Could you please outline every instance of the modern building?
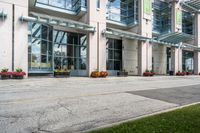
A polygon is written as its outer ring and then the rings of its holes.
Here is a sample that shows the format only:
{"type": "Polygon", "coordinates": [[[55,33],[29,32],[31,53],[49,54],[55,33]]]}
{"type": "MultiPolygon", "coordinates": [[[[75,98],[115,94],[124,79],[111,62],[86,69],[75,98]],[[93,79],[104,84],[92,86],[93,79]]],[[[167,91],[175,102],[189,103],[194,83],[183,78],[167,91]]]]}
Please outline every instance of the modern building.
{"type": "Polygon", "coordinates": [[[190,71],[197,75],[200,71],[200,1],[198,0],[8,0],[0,0],[0,69],[8,67],[11,72],[17,68],[21,68],[29,74],[51,74],[54,70],[59,68],[71,70],[72,76],[89,76],[91,72],[96,70],[103,71],[108,71],[110,75],[116,75],[116,73],[123,70],[128,71],[129,75],[142,75],[145,70],[154,70],[156,74],[165,75],[170,71],[178,72],[179,71],[190,71]]]}

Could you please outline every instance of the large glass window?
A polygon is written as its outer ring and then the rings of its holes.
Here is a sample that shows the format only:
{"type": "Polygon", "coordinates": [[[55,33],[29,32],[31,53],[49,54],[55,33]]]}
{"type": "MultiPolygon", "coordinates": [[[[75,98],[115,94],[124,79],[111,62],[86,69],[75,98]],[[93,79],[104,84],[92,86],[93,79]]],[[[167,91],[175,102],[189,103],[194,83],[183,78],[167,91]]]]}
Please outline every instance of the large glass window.
{"type": "Polygon", "coordinates": [[[107,9],[107,19],[110,20],[126,24],[129,24],[134,23],[134,24],[138,22],[138,0],[108,0],[107,9]]]}
{"type": "Polygon", "coordinates": [[[110,39],[111,38],[107,39],[107,70],[121,70],[122,68],[122,40],[110,39]]]}
{"type": "Polygon", "coordinates": [[[167,33],[171,31],[171,7],[169,7],[169,4],[165,2],[159,0],[155,0],[153,3],[153,29],[154,33],[159,33],[157,34],[163,33],[161,34],[167,33]]]}
{"type": "Polygon", "coordinates": [[[62,69],[79,70],[86,70],[87,66],[87,37],[85,34],[71,33],[55,30],[54,33],[54,65],[55,69],[62,69]]]}
{"type": "Polygon", "coordinates": [[[193,17],[192,13],[187,12],[183,11],[183,15],[181,16],[183,16],[182,21],[182,32],[188,34],[194,34],[194,15],[193,17]]]}
{"type": "Polygon", "coordinates": [[[29,42],[28,51],[29,72],[44,72],[51,71],[53,70],[52,63],[52,34],[52,27],[50,27],[50,26],[37,23],[29,23],[29,30],[31,34],[30,34],[28,38],[29,42]]]}
{"type": "Polygon", "coordinates": [[[88,0],[37,0],[37,4],[38,3],[51,6],[53,7],[57,7],[63,9],[69,10],[76,11],[81,7],[86,7],[87,3],[86,1],[88,0]]]}
{"type": "Polygon", "coordinates": [[[190,51],[183,51],[183,56],[181,57],[183,57],[182,61],[183,61],[182,65],[184,65],[182,67],[183,71],[188,72],[193,72],[194,70],[194,53],[190,51]]]}

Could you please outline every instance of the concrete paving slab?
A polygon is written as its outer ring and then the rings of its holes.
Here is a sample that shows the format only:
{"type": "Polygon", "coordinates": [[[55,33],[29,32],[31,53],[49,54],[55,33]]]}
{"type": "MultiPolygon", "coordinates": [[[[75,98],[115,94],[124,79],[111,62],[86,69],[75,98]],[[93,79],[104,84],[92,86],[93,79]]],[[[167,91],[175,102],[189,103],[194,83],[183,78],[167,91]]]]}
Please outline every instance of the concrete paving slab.
{"type": "Polygon", "coordinates": [[[127,92],[129,93],[146,97],[148,98],[155,99],[168,102],[171,103],[173,103],[181,105],[185,105],[193,103],[198,102],[200,101],[200,85],[195,85],[191,86],[177,87],[173,88],[159,89],[149,90],[137,91],[127,92]]]}

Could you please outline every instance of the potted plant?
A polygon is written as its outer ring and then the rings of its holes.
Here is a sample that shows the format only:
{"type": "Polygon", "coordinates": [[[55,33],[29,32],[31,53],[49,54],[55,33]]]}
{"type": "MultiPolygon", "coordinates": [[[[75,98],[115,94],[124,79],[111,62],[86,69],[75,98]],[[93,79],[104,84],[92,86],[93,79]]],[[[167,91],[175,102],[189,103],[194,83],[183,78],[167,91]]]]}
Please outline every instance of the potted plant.
{"type": "Polygon", "coordinates": [[[148,68],[143,74],[143,76],[147,76],[145,77],[150,76],[154,76],[155,74],[153,70],[149,71],[148,68]]]}
{"type": "Polygon", "coordinates": [[[155,73],[152,69],[150,72],[150,76],[154,76],[155,74],[155,73]]]}
{"type": "Polygon", "coordinates": [[[11,78],[11,73],[7,71],[9,70],[6,68],[5,68],[1,70],[0,75],[2,80],[9,79],[11,78]]]}
{"type": "Polygon", "coordinates": [[[54,71],[54,77],[59,78],[70,77],[70,73],[71,73],[69,70],[65,69],[57,69],[55,70],[54,71]]]}
{"type": "Polygon", "coordinates": [[[176,76],[185,76],[185,74],[187,73],[183,72],[178,71],[176,74],[176,76]]]}
{"type": "Polygon", "coordinates": [[[122,71],[117,72],[117,76],[122,77],[127,77],[128,75],[128,73],[125,69],[122,71]]]}
{"type": "Polygon", "coordinates": [[[105,71],[101,71],[100,73],[100,77],[103,77],[104,78],[108,76],[108,72],[105,71]]]}
{"type": "Polygon", "coordinates": [[[23,79],[26,74],[27,73],[23,72],[24,71],[20,68],[17,68],[16,71],[11,73],[13,79],[23,79]]]}
{"type": "Polygon", "coordinates": [[[187,71],[186,74],[187,75],[192,75],[192,72],[187,71]]]}
{"type": "Polygon", "coordinates": [[[179,70],[176,74],[176,76],[181,76],[181,72],[179,70]]]}
{"type": "Polygon", "coordinates": [[[91,74],[92,79],[93,78],[97,78],[101,76],[101,73],[98,71],[93,71],[91,74]]]}

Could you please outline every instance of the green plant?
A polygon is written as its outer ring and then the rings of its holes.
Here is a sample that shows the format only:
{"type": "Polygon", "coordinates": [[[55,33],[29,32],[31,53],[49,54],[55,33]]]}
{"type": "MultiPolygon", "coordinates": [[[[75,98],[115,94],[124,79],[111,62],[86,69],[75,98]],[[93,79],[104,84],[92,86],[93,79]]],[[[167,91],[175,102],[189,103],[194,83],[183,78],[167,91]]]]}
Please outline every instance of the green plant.
{"type": "Polygon", "coordinates": [[[70,72],[70,70],[64,69],[56,69],[53,71],[59,73],[66,72],[70,72]]]}
{"type": "Polygon", "coordinates": [[[4,68],[0,71],[3,72],[8,72],[9,69],[5,68],[4,68]]]}
{"type": "Polygon", "coordinates": [[[22,72],[24,71],[20,68],[18,68],[17,67],[16,72],[22,72]]]}
{"type": "Polygon", "coordinates": [[[148,69],[144,72],[150,72],[148,69]]]}

